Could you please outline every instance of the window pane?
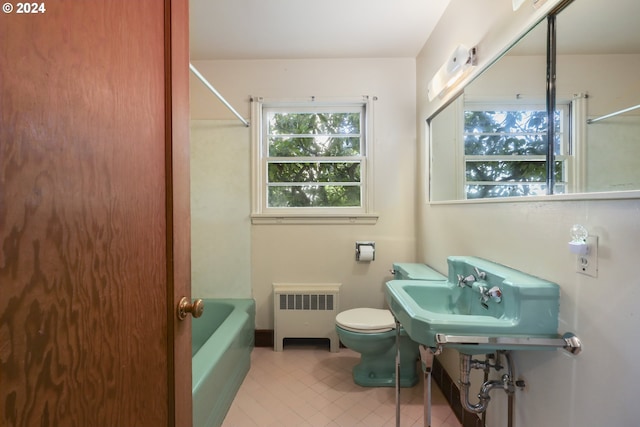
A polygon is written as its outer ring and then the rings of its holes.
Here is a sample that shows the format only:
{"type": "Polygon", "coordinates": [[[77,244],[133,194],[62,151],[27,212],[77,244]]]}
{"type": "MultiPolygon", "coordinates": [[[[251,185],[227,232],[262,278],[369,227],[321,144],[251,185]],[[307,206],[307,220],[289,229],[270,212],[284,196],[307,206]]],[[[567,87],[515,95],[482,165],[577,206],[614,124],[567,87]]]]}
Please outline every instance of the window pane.
{"type": "Polygon", "coordinates": [[[360,153],[360,138],[349,136],[316,136],[314,137],[270,137],[268,143],[268,155],[271,157],[297,157],[301,156],[312,157],[326,157],[339,156],[343,157],[358,156],[360,153]]]}
{"type": "Polygon", "coordinates": [[[268,182],[272,183],[293,182],[291,183],[316,182],[360,182],[360,162],[345,162],[335,163],[325,162],[321,163],[317,162],[270,162],[268,165],[268,182]]]}
{"type": "Polygon", "coordinates": [[[361,189],[360,185],[350,186],[331,185],[323,186],[308,185],[310,186],[291,185],[293,186],[269,186],[268,191],[268,207],[357,207],[361,206],[361,189]]]}
{"type": "Polygon", "coordinates": [[[546,184],[530,184],[510,183],[505,185],[500,184],[474,185],[466,185],[465,189],[468,199],[485,198],[510,197],[534,195],[546,195],[546,184]]]}
{"type": "Polygon", "coordinates": [[[534,132],[538,133],[546,131],[547,123],[546,111],[539,111],[516,110],[512,111],[465,111],[465,124],[464,133],[527,133],[534,132]]]}
{"type": "Polygon", "coordinates": [[[566,193],[567,189],[566,187],[567,181],[566,161],[561,160],[555,162],[554,175],[554,194],[561,194],[566,193]]]}
{"type": "Polygon", "coordinates": [[[546,165],[545,161],[468,161],[466,163],[466,178],[467,182],[479,181],[490,182],[502,181],[525,182],[546,182],[546,165]]]}
{"type": "Polygon", "coordinates": [[[268,128],[269,135],[288,135],[321,134],[330,135],[334,134],[349,135],[360,135],[360,113],[317,113],[273,113],[269,115],[268,128]]]}
{"type": "Polygon", "coordinates": [[[554,188],[554,194],[567,194],[568,192],[566,184],[562,183],[555,183],[554,188]]]}
{"type": "Polygon", "coordinates": [[[510,135],[506,134],[500,135],[493,135],[474,134],[470,135],[465,135],[464,141],[465,145],[465,155],[545,155],[546,153],[546,135],[510,135]]]}
{"type": "Polygon", "coordinates": [[[554,155],[562,155],[567,154],[568,148],[568,138],[563,133],[563,129],[569,124],[565,124],[560,111],[556,111],[555,120],[554,146],[554,155]],[[566,144],[562,142],[566,140],[566,144]]]}
{"type": "MultiPolygon", "coordinates": [[[[547,116],[545,110],[508,110],[504,111],[496,110],[487,111],[483,110],[464,112],[465,154],[484,155],[517,154],[525,155],[530,154],[546,155],[547,133],[547,116]]],[[[564,154],[562,141],[563,117],[562,111],[558,110],[555,113],[555,139],[554,143],[555,155],[564,154]]]]}
{"type": "MultiPolygon", "coordinates": [[[[509,108],[487,109],[480,107],[464,111],[465,187],[467,198],[507,197],[545,194],[547,173],[545,160],[536,159],[546,157],[548,149],[547,144],[547,115],[544,107],[522,108],[509,108]]],[[[555,139],[554,143],[556,155],[565,155],[568,150],[568,143],[565,128],[568,124],[568,108],[559,108],[555,114],[555,139]]],[[[560,160],[556,165],[554,177],[557,182],[566,182],[566,164],[560,160]]]]}

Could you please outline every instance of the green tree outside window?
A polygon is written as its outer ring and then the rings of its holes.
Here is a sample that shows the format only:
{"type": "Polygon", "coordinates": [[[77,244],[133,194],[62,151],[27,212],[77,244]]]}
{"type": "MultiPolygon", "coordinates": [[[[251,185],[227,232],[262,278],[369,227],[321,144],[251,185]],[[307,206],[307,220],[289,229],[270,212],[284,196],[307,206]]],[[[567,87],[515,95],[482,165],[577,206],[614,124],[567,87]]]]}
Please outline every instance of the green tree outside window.
{"type": "Polygon", "coordinates": [[[267,206],[278,208],[309,207],[360,207],[362,202],[362,112],[282,112],[272,111],[267,114],[266,136],[267,146],[267,206]]]}
{"type": "MultiPolygon", "coordinates": [[[[547,116],[545,110],[492,110],[478,109],[464,111],[465,190],[468,199],[521,196],[539,194],[544,194],[546,185],[546,175],[545,156],[547,148],[547,116]]],[[[556,135],[555,148],[557,155],[562,151],[561,114],[556,111],[556,135]]],[[[561,182],[564,175],[563,162],[559,161],[556,165],[556,181],[561,182]]]]}

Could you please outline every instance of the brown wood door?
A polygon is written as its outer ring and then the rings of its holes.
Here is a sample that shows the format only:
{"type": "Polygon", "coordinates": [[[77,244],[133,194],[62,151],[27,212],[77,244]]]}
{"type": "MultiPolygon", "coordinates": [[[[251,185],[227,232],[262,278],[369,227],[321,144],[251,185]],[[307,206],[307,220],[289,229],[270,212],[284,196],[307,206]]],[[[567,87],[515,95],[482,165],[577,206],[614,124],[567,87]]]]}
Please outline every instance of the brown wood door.
{"type": "Polygon", "coordinates": [[[174,312],[180,295],[190,296],[188,126],[188,13],[186,0],[47,0],[38,14],[0,13],[0,426],[191,426],[191,375],[190,320],[178,322],[174,312]]]}

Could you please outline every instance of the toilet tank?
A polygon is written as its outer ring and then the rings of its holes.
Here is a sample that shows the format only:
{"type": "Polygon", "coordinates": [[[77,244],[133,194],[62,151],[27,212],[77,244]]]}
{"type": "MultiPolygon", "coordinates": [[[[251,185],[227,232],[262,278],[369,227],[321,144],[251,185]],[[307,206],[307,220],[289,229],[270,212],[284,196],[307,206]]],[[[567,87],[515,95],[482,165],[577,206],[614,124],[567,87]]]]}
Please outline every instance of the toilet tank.
{"type": "Polygon", "coordinates": [[[446,281],[447,277],[439,273],[432,268],[424,264],[418,263],[394,263],[393,268],[394,280],[412,280],[435,281],[446,281]]]}

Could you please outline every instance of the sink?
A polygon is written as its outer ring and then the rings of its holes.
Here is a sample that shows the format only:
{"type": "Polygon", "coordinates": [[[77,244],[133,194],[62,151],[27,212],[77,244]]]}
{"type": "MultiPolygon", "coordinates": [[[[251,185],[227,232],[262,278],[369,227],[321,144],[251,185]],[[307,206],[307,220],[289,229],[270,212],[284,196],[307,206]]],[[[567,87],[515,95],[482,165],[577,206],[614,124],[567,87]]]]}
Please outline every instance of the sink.
{"type": "Polygon", "coordinates": [[[505,304],[480,304],[481,292],[475,287],[475,292],[468,291],[468,288],[463,288],[449,283],[441,284],[434,286],[432,282],[422,283],[402,281],[397,282],[406,282],[400,284],[403,291],[411,301],[415,301],[419,307],[433,313],[442,314],[489,317],[497,319],[505,318],[505,307],[510,308],[507,301],[505,304]]]}
{"type": "Polygon", "coordinates": [[[411,338],[418,343],[435,348],[442,344],[442,337],[450,336],[447,346],[466,354],[479,354],[502,350],[526,349],[530,350],[549,349],[544,346],[535,346],[536,338],[558,338],[559,288],[556,284],[481,258],[473,257],[448,257],[449,272],[447,281],[393,280],[386,283],[386,296],[391,310],[411,338]],[[483,291],[497,286],[500,290],[500,299],[483,298],[483,291]],[[458,283],[458,276],[473,279],[460,287],[458,283]]]}

